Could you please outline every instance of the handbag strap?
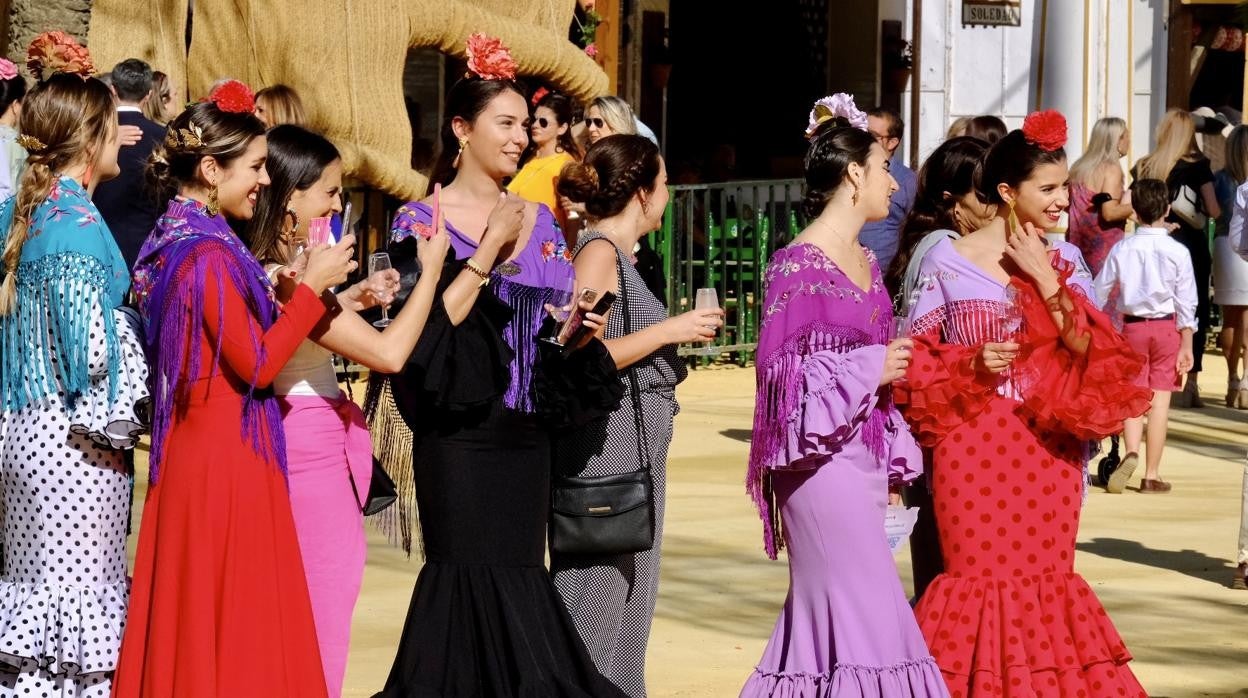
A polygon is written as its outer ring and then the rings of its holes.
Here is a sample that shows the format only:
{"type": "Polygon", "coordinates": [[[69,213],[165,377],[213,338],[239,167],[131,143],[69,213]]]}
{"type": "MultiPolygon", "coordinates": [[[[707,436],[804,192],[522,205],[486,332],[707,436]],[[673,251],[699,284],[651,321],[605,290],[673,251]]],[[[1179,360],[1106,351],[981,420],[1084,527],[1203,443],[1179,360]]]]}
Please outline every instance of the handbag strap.
{"type": "MultiPolygon", "coordinates": [[[[644,420],[642,411],[641,392],[636,373],[632,366],[625,370],[630,386],[630,391],[632,398],[635,427],[638,439],[639,454],[643,469],[649,472],[651,468],[650,457],[645,436],[644,420]]],[[[624,253],[616,246],[618,286],[618,296],[621,302],[622,320],[625,336],[633,333],[629,303],[629,294],[627,290],[627,282],[625,278],[624,253]]]]}

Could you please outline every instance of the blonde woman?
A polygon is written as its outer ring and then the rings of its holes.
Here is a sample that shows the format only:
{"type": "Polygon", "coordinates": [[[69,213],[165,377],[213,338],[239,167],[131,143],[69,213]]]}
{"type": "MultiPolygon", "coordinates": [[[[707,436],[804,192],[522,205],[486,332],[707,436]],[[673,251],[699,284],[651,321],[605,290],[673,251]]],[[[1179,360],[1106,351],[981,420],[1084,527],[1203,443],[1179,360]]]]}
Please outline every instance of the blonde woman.
{"type": "Polygon", "coordinates": [[[1168,221],[1178,225],[1172,236],[1184,245],[1191,255],[1198,293],[1197,319],[1199,327],[1193,339],[1194,362],[1183,391],[1174,395],[1174,405],[1180,407],[1203,407],[1204,403],[1199,396],[1197,378],[1202,366],[1202,359],[1210,321],[1210,307],[1209,288],[1212,260],[1203,225],[1196,225],[1201,215],[1217,219],[1221,213],[1213,185],[1214,180],[1209,161],[1198,149],[1195,139],[1195,128],[1190,114],[1182,109],[1170,108],[1157,128],[1155,149],[1138,162],[1131,172],[1134,179],[1159,179],[1167,182],[1173,202],[1180,193],[1187,196],[1190,206],[1199,213],[1195,220],[1180,216],[1173,205],[1168,221]]]}
{"type": "Polygon", "coordinates": [[[619,134],[635,134],[643,136],[656,145],[658,141],[653,131],[638,119],[630,105],[624,99],[614,96],[601,96],[590,102],[585,115],[587,146],[595,143],[603,137],[619,134]]]}
{"type": "Polygon", "coordinates": [[[142,106],[144,116],[154,122],[164,125],[179,112],[176,98],[176,89],[166,73],[154,70],[153,74],[151,94],[147,101],[142,106]]]}
{"type": "Polygon", "coordinates": [[[306,114],[301,100],[297,92],[289,86],[277,84],[259,90],[256,94],[256,115],[268,129],[278,125],[289,124],[304,127],[308,126],[306,114]]]}
{"type": "Polygon", "coordinates": [[[1123,238],[1125,223],[1133,213],[1129,194],[1126,190],[1121,159],[1127,152],[1129,141],[1125,120],[1114,117],[1107,117],[1096,121],[1084,153],[1070,168],[1070,204],[1067,240],[1079,248],[1094,275],[1099,273],[1111,247],[1123,238]]]}

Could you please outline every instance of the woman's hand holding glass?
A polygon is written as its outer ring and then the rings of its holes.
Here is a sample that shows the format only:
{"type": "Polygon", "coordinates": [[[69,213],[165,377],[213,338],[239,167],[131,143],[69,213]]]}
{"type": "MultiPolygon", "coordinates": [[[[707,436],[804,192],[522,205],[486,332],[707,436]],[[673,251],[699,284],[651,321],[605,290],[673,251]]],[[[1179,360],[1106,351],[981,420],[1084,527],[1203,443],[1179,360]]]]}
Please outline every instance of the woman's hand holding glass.
{"type": "Polygon", "coordinates": [[[661,325],[667,344],[678,344],[714,341],[720,329],[724,323],[725,311],[719,307],[708,309],[697,309],[666,319],[661,325]]]}
{"type": "Polygon", "coordinates": [[[913,340],[909,338],[898,338],[893,340],[887,345],[880,382],[880,386],[886,386],[904,377],[910,363],[913,346],[913,340]]]}

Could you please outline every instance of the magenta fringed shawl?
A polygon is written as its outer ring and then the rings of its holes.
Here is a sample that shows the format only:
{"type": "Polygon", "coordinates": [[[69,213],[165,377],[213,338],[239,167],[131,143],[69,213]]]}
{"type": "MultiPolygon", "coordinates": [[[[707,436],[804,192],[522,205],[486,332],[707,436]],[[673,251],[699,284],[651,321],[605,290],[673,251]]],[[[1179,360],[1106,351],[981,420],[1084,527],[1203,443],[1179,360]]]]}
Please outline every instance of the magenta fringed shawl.
{"type": "Polygon", "coordinates": [[[835,449],[845,424],[829,417],[827,439],[811,441],[803,413],[809,401],[828,398],[807,393],[812,389],[806,370],[812,354],[823,351],[846,356],[840,364],[841,376],[825,376],[821,390],[839,389],[857,432],[847,437],[862,440],[872,454],[883,462],[888,456],[887,430],[892,405],[886,391],[877,391],[883,355],[881,345],[888,342],[892,318],[891,306],[877,264],[871,255],[872,283],[869,289],[859,289],[818,247],[804,243],[779,250],[772,256],[765,278],[765,296],[757,357],[757,397],[746,488],[763,517],[766,552],[773,560],[783,544],[779,517],[771,485],[772,470],[818,467],[819,457],[835,449]]]}
{"type": "MultiPolygon", "coordinates": [[[[220,272],[238,289],[261,328],[267,330],[278,318],[272,287],[263,269],[221,215],[209,216],[203,204],[187,198],[175,197],[144,244],[134,270],[133,285],[146,331],[146,353],[152,369],[150,376],[153,404],[152,447],[150,457],[150,481],[155,484],[162,462],[175,408],[184,401],[201,365],[200,339],[204,331],[205,280],[210,272],[220,272]]],[[[286,473],[285,444],[280,408],[271,391],[252,388],[243,397],[242,436],[263,459],[276,464],[286,473]]],[[[218,375],[222,327],[217,328],[211,375],[218,375]]],[[[250,337],[258,357],[257,370],[264,363],[262,337],[250,337]]],[[[223,309],[225,283],[215,300],[223,309]]]]}

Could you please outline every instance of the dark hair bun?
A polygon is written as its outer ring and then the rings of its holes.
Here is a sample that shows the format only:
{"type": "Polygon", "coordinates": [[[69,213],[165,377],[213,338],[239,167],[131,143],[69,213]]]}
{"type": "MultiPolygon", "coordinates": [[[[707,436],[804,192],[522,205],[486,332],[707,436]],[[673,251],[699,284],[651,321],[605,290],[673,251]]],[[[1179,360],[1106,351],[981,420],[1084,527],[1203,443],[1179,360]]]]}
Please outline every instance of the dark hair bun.
{"type": "Polygon", "coordinates": [[[557,187],[559,193],[572,201],[584,203],[590,200],[599,192],[600,180],[597,170],[592,166],[577,162],[573,162],[566,165],[561,172],[557,187]]]}

